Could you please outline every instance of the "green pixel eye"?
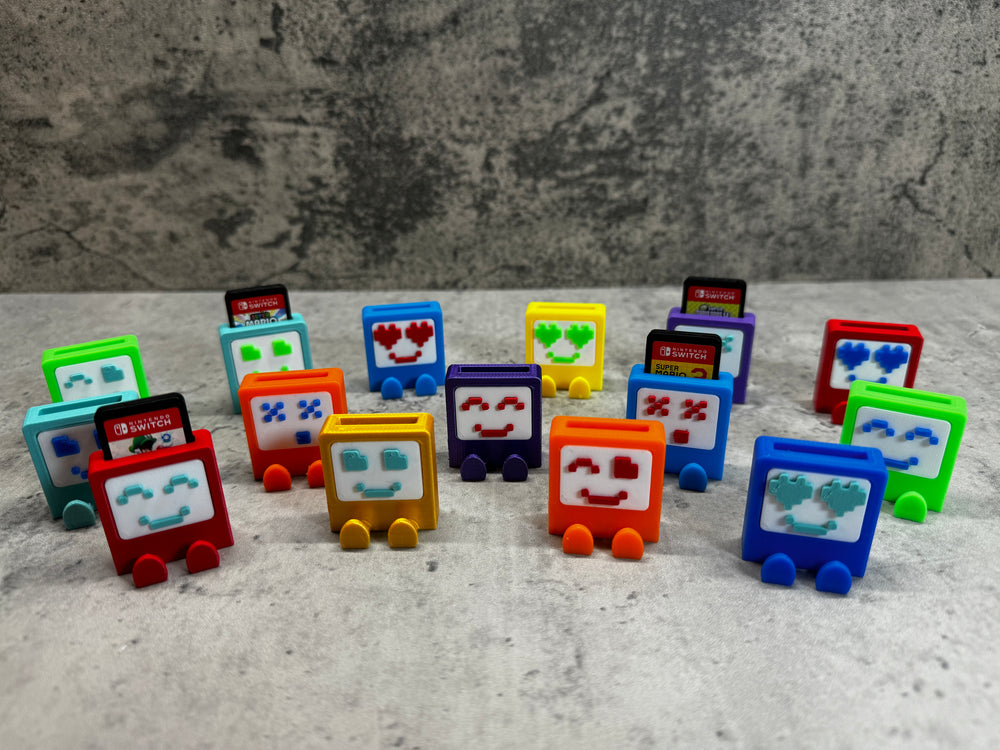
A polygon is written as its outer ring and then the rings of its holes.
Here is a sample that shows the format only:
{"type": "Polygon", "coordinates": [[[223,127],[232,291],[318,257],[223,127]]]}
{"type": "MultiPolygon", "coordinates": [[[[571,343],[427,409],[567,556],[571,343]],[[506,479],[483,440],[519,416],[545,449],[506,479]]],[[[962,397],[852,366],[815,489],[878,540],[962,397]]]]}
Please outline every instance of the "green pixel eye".
{"type": "Polygon", "coordinates": [[[577,349],[581,349],[595,338],[595,333],[593,328],[585,325],[572,324],[565,332],[565,336],[577,349]]]}
{"type": "Polygon", "coordinates": [[[557,324],[543,324],[539,323],[534,330],[534,335],[546,348],[550,347],[563,335],[557,324]]]}

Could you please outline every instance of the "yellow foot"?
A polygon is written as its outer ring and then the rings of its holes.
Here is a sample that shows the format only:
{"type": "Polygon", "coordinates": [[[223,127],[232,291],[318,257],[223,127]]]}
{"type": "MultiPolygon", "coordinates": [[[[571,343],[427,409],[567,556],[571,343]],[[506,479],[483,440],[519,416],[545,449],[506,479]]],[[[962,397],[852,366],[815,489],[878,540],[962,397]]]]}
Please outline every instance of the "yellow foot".
{"type": "Polygon", "coordinates": [[[390,526],[388,532],[388,541],[391,548],[413,548],[417,546],[418,542],[418,532],[416,524],[405,518],[397,518],[390,526]]]}
{"type": "Polygon", "coordinates": [[[344,524],[340,530],[340,543],[343,549],[367,549],[370,544],[370,526],[363,521],[356,519],[351,519],[344,524]]]}
{"type": "Polygon", "coordinates": [[[578,376],[571,381],[568,391],[569,398],[580,399],[589,399],[591,395],[591,388],[589,382],[584,378],[578,376]]]}
{"type": "Polygon", "coordinates": [[[550,398],[555,397],[557,393],[556,385],[554,379],[550,376],[542,375],[542,393],[543,397],[550,398]]]}

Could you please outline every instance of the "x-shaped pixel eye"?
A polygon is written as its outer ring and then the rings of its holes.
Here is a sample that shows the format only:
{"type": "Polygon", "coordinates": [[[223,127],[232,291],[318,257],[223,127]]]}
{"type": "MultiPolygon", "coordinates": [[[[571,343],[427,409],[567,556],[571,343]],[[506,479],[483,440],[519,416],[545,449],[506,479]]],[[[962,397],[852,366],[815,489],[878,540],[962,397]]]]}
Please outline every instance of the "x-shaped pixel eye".
{"type": "Polygon", "coordinates": [[[612,468],[612,476],[617,479],[624,479],[633,480],[638,478],[639,470],[639,466],[632,461],[628,456],[617,456],[613,459],[612,468]]]}
{"type": "MultiPolygon", "coordinates": [[[[489,404],[482,397],[472,396],[467,399],[460,407],[462,411],[468,411],[477,405],[481,411],[489,410],[489,404]]],[[[498,408],[503,408],[502,405],[498,408]]]]}
{"type": "Polygon", "coordinates": [[[433,334],[433,326],[425,321],[418,322],[414,321],[406,329],[406,334],[407,338],[414,342],[416,346],[421,347],[430,339],[433,334]]]}
{"type": "Polygon", "coordinates": [[[400,330],[395,324],[391,323],[387,326],[384,324],[379,324],[374,330],[372,335],[375,341],[388,350],[392,348],[399,340],[403,336],[400,330]]]}
{"type": "Polygon", "coordinates": [[[599,474],[599,468],[593,460],[589,458],[577,458],[567,466],[568,471],[575,472],[580,468],[589,469],[591,474],[599,474]]]}
{"type": "Polygon", "coordinates": [[[580,325],[574,323],[565,331],[565,336],[577,349],[581,349],[586,346],[589,342],[595,338],[595,332],[590,326],[580,325]]]}
{"type": "Polygon", "coordinates": [[[669,396],[663,396],[658,398],[654,395],[649,395],[646,400],[648,405],[646,408],[646,414],[650,416],[668,416],[670,400],[669,396]]]}
{"type": "Polygon", "coordinates": [[[707,413],[703,410],[707,410],[708,406],[707,401],[701,401],[695,402],[691,399],[686,399],[683,403],[684,411],[681,415],[681,419],[690,419],[696,421],[703,421],[707,419],[707,413]]]}

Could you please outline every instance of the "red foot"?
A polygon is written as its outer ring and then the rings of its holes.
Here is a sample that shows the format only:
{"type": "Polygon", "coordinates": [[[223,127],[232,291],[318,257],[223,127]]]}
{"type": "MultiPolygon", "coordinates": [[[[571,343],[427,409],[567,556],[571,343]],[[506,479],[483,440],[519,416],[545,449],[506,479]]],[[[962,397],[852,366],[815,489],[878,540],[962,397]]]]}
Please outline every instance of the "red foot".
{"type": "Polygon", "coordinates": [[[189,572],[192,574],[220,566],[220,555],[215,546],[208,542],[203,540],[198,540],[189,547],[186,554],[186,561],[189,572]]]}
{"type": "Polygon", "coordinates": [[[834,425],[843,425],[846,414],[847,402],[843,401],[835,405],[831,413],[831,420],[834,425]]]}
{"type": "Polygon", "coordinates": [[[324,487],[325,483],[322,464],[321,460],[316,460],[309,465],[307,472],[307,483],[310,488],[317,488],[324,487]]]}
{"type": "Polygon", "coordinates": [[[135,563],[132,570],[133,581],[136,588],[140,588],[166,581],[168,577],[168,572],[165,562],[157,556],[152,554],[143,554],[135,563]]]}
{"type": "Polygon", "coordinates": [[[265,491],[269,492],[286,491],[291,489],[291,475],[287,468],[279,464],[271,464],[265,471],[262,478],[265,491]]]}

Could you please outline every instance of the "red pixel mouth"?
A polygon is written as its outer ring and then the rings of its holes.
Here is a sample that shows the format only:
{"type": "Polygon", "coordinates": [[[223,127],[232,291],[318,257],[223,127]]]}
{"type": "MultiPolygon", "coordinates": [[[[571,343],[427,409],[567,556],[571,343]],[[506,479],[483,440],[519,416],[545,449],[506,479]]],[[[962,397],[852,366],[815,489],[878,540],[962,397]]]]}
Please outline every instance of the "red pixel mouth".
{"type": "Polygon", "coordinates": [[[479,432],[483,438],[499,438],[506,437],[514,428],[513,424],[508,423],[505,427],[497,429],[483,429],[481,424],[475,424],[472,431],[479,432]]]}
{"type": "Polygon", "coordinates": [[[389,358],[398,364],[406,364],[415,362],[422,354],[422,350],[417,350],[414,355],[408,356],[398,356],[393,352],[389,352],[389,358]]]}
{"type": "Polygon", "coordinates": [[[620,491],[615,495],[611,496],[607,495],[595,495],[590,493],[590,491],[585,488],[580,490],[580,495],[586,499],[590,504],[606,506],[617,506],[622,502],[628,499],[628,492],[624,490],[620,491]]]}

